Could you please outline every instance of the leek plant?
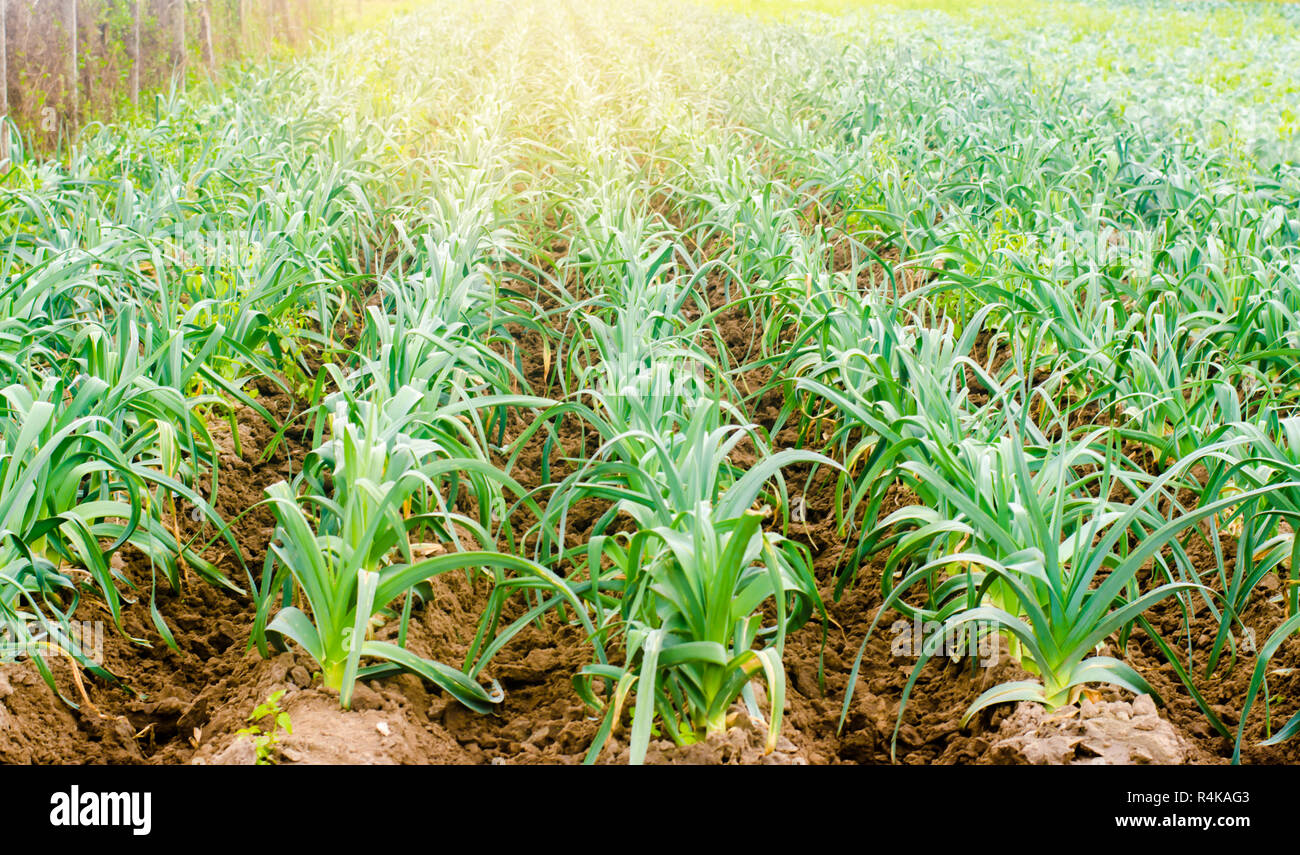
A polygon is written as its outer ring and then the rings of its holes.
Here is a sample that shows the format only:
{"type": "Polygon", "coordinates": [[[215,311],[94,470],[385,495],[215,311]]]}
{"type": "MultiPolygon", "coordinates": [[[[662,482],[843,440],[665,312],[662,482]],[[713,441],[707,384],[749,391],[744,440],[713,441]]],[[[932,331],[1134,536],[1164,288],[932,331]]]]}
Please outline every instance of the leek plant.
{"type": "Polygon", "coordinates": [[[888,490],[915,446],[927,437],[955,439],[970,430],[987,431],[967,410],[966,368],[993,388],[999,388],[981,367],[966,356],[981,328],[977,318],[959,337],[950,325],[936,329],[917,324],[902,325],[891,313],[867,301],[850,300],[842,307],[828,312],[824,321],[810,328],[806,340],[780,375],[796,394],[787,399],[786,411],[815,402],[817,422],[829,422],[827,443],[846,464],[837,479],[835,509],[840,532],[846,537],[856,528],[860,533],[853,553],[846,559],[836,595],[852,580],[858,564],[876,547],[871,534],[876,530],[877,514],[888,490]]]}
{"type": "MultiPolygon", "coordinates": [[[[36,393],[16,383],[0,391],[4,406],[0,426],[0,597],[8,644],[31,648],[34,642],[23,629],[26,620],[39,623],[50,640],[45,645],[54,652],[62,652],[101,677],[112,677],[106,670],[87,659],[71,640],[66,648],[59,639],[70,639],[65,628],[84,591],[95,594],[104,604],[117,629],[122,630],[122,585],[131,584],[110,566],[111,554],[129,542],[151,558],[169,562],[182,555],[215,581],[239,590],[167,529],[157,509],[149,504],[149,484],[173,487],[211,513],[203,499],[144,464],[129,458],[111,437],[112,423],[92,411],[108,387],[101,381],[83,376],[69,389],[50,376],[36,393]]],[[[169,635],[151,601],[151,614],[165,638],[169,635]]],[[[37,657],[45,681],[54,687],[48,667],[37,657]]]]}
{"type": "MultiPolygon", "coordinates": [[[[786,451],[769,455],[751,426],[725,424],[721,417],[731,411],[716,397],[704,398],[696,375],[686,372],[687,384],[652,371],[620,386],[618,395],[597,395],[598,408],[586,412],[604,442],[594,457],[558,485],[539,525],[555,532],[553,543],[564,545],[565,510],[584,498],[602,498],[614,502],[581,544],[563,553],[577,568],[570,578],[588,578],[602,632],[622,635],[627,653],[624,666],[594,663],[574,678],[586,703],[603,711],[602,726],[587,759],[594,761],[631,693],[637,698],[631,736],[631,761],[642,762],[656,715],[666,736],[677,742],[690,742],[723,729],[731,702],[744,692],[751,714],[760,713],[746,684],[760,670],[768,683],[772,700],[768,747],[775,747],[785,680],[781,660],[785,636],[822,608],[806,548],[760,527],[765,515],[754,507],[773,481],[783,517],[787,506],[780,470],[797,462],[837,464],[812,452],[786,451]],[[730,454],[746,439],[759,449],[759,460],[743,471],[728,460],[730,454]],[[603,703],[592,689],[597,677],[613,684],[613,695],[603,703]],[[776,622],[763,627],[759,610],[768,601],[776,607],[776,622]]],[[[616,362],[602,364],[612,377],[628,381],[616,362]]]]}
{"type": "MultiPolygon", "coordinates": [[[[1207,503],[1167,519],[1158,510],[1159,499],[1183,468],[1224,453],[1231,443],[1209,445],[1153,480],[1126,505],[1108,499],[1119,476],[1106,461],[1083,476],[1071,474],[1089,457],[1087,441],[1069,457],[1049,459],[1040,472],[1038,489],[1026,458],[1016,454],[1011,470],[974,490],[950,484],[941,476],[919,472],[928,484],[944,493],[965,524],[943,523],[924,507],[898,512],[922,524],[917,534],[928,539],[958,530],[970,545],[938,550],[940,555],[907,572],[887,597],[881,613],[897,604],[911,586],[946,570],[951,574],[941,586],[947,606],[934,612],[945,634],[982,621],[1009,634],[1024,665],[1039,678],[1002,684],[986,691],[969,706],[963,722],[989,705],[1010,701],[1037,701],[1051,709],[1073,701],[1078,688],[1095,681],[1159,697],[1143,677],[1121,660],[1097,653],[1095,647],[1117,633],[1122,648],[1129,629],[1147,609],[1169,596],[1204,588],[1185,572],[1178,580],[1166,569],[1164,583],[1144,590],[1138,583],[1138,571],[1151,558],[1161,565],[1160,551],[1172,548],[1184,569],[1189,565],[1175,541],[1179,534],[1203,520],[1226,512],[1228,519],[1249,507],[1251,500],[1286,486],[1278,483],[1207,503]],[[1001,510],[986,504],[1000,493],[1007,494],[1001,510]],[[1081,488],[1096,482],[1097,496],[1081,488]]],[[[903,704],[934,649],[922,651],[904,692],[903,704]]],[[[900,537],[906,551],[915,548],[916,537],[900,537]]]]}
{"type": "Polygon", "coordinates": [[[350,408],[345,400],[336,401],[329,442],[314,451],[306,472],[316,486],[299,498],[283,480],[266,490],[278,525],[264,573],[254,640],[266,654],[266,636],[288,638],[298,644],[320,664],[325,687],[339,691],[341,705],[348,708],[362,657],[377,659],[421,675],[472,709],[486,713],[502,697],[447,665],[418,657],[400,645],[368,637],[372,618],[402,593],[444,571],[487,566],[539,575],[564,586],[531,561],[489,550],[495,539],[483,523],[453,511],[440,492],[448,480],[461,475],[482,495],[507,487],[522,492],[509,478],[479,460],[449,457],[436,440],[415,438],[407,432],[417,419],[418,392],[408,386],[382,405],[362,402],[350,408]],[[451,553],[419,561],[413,559],[409,534],[424,528],[457,545],[451,553]],[[484,548],[467,551],[460,548],[457,536],[463,530],[484,548]],[[281,609],[265,624],[278,592],[284,592],[281,609]],[[299,591],[310,612],[288,603],[299,591]],[[327,492],[319,479],[328,475],[333,487],[327,492]],[[417,513],[407,513],[414,501],[417,513]]]}
{"type": "Polygon", "coordinates": [[[629,738],[632,764],[643,762],[656,716],[664,734],[678,744],[688,744],[726,730],[731,704],[745,692],[752,713],[758,713],[747,685],[760,674],[768,685],[770,704],[767,751],[776,748],[786,688],[782,658],[785,636],[822,609],[806,548],[761,529],[763,514],[751,510],[727,519],[728,510],[702,502],[692,510],[677,514],[671,525],[639,529],[633,536],[593,539],[593,545],[619,580],[621,621],[626,647],[625,666],[597,664],[585,667],[573,680],[580,694],[591,707],[604,710],[601,725],[587,759],[594,761],[629,696],[636,697],[629,738]],[[596,677],[614,682],[612,697],[604,705],[591,689],[596,677]],[[769,601],[775,606],[775,621],[766,627],[759,609],[769,601]]]}

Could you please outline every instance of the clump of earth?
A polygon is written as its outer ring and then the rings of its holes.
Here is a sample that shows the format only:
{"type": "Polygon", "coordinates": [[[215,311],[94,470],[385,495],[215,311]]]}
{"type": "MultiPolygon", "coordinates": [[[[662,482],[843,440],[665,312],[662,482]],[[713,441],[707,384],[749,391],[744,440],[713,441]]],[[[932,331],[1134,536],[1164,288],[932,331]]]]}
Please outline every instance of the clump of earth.
{"type": "Polygon", "coordinates": [[[1151,695],[1142,695],[1132,701],[1084,701],[1049,711],[1037,704],[1021,703],[1001,724],[987,757],[990,762],[1005,764],[1061,765],[1137,765],[1144,764],[1177,765],[1189,762],[1191,747],[1172,724],[1161,717],[1151,695]]]}

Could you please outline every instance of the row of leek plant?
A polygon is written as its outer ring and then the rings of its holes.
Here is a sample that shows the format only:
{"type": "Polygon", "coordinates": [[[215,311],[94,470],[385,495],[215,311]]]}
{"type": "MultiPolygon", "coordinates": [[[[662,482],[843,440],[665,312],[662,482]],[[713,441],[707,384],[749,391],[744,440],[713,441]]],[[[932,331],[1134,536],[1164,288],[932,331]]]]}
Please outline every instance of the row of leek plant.
{"type": "MultiPolygon", "coordinates": [[[[504,247],[494,229],[491,193],[470,176],[466,195],[445,202],[439,216],[425,216],[408,209],[397,228],[396,256],[364,315],[364,325],[348,371],[331,364],[325,368],[337,389],[314,411],[317,442],[294,481],[274,483],[266,493],[278,525],[257,592],[258,611],[252,639],[265,656],[291,639],[319,664],[325,687],[339,691],[341,704],[348,708],[357,679],[403,670],[420,675],[474,711],[490,712],[504,695],[495,680],[485,687],[476,677],[494,652],[473,650],[460,668],[420,656],[405,646],[415,599],[430,599],[429,580],[451,570],[490,574],[498,593],[538,582],[559,593],[585,620],[586,613],[564,581],[539,563],[516,555],[507,500],[517,500],[539,517],[542,510],[517,482],[491,462],[491,450],[500,451],[508,410],[547,407],[554,402],[515,391],[527,385],[510,353],[514,344],[507,323],[538,329],[533,308],[516,306],[515,295],[486,273],[504,247]],[[402,599],[396,642],[374,638],[375,621],[402,599]],[[442,545],[444,553],[425,558],[412,542],[442,545]]],[[[493,634],[499,648],[513,633],[493,634]]]]}
{"type": "MultiPolygon", "coordinates": [[[[960,65],[941,63],[932,70],[904,61],[908,81],[874,89],[851,77],[818,106],[883,168],[852,202],[849,226],[936,282],[897,307],[822,274],[799,231],[779,224],[796,220],[796,206],[769,193],[751,194],[746,204],[762,213],[758,225],[736,213],[735,171],[722,174],[708,203],[747,260],[740,265],[773,293],[790,329],[760,318],[774,343],[766,360],[777,367],[805,442],[825,439],[810,424],[827,421],[847,471],[841,477],[841,525],[863,533],[849,569],[877,548],[894,548],[885,578],[886,596],[924,583],[935,615],[949,603],[959,624],[983,601],[1022,624],[1047,661],[1021,657],[1044,684],[1014,691],[1058,703],[1077,672],[1136,686],[1131,671],[1063,643],[1083,628],[1129,629],[1160,596],[1201,596],[1222,626],[1205,666],[1211,672],[1258,580],[1287,567],[1293,539],[1286,524],[1289,469],[1219,462],[1273,456],[1286,445],[1278,427],[1294,410],[1285,382],[1294,362],[1294,218],[1287,213],[1296,188],[1293,168],[1246,177],[1249,193],[1238,193],[1242,164],[1126,121],[1108,106],[1097,110],[1068,90],[1033,96],[1027,85],[961,75],[960,65]],[[1044,578],[1049,590],[1097,601],[1070,627],[1044,606],[1041,620],[1013,604],[1041,599],[1044,578]],[[1158,564],[1153,587],[1092,585],[1097,567],[1135,573],[1134,543],[1158,564]],[[1187,560],[1178,539],[1201,522],[1209,525],[1218,565],[1208,573],[1187,560]],[[894,476],[902,477],[923,501],[881,522],[873,514],[894,476]],[[1233,576],[1226,572],[1217,537],[1219,526],[1242,532],[1233,576]],[[1232,473],[1206,485],[1197,463],[1232,473]],[[1078,549],[1089,533],[1113,552],[1078,549]],[[987,346],[981,361],[967,358],[982,332],[987,346]],[[1184,509],[1176,498],[1190,489],[1198,504],[1184,509]]],[[[1159,641],[1205,710],[1185,666],[1159,641]]],[[[1264,650],[1269,653],[1295,628],[1287,624],[1264,650]]],[[[1007,619],[1012,646],[1028,649],[1007,619]]]]}
{"type": "Polygon", "coordinates": [[[356,274],[355,251],[378,219],[364,192],[378,172],[365,160],[374,132],[340,135],[315,89],[294,92],[282,77],[252,72],[238,100],[158,98],[154,126],[90,130],[64,163],[23,160],[10,165],[0,203],[5,242],[0,248],[0,374],[5,388],[0,430],[5,435],[6,507],[2,578],[6,650],[33,652],[45,679],[54,685],[44,653],[63,653],[102,678],[113,676],[80,649],[67,625],[84,594],[102,602],[118,630],[122,631],[122,606],[143,584],[153,622],[164,643],[178,645],[156,602],[160,574],[178,592],[192,569],[206,582],[241,591],[225,571],[203,558],[211,531],[226,541],[239,564],[245,556],[214,507],[221,489],[211,420],[224,416],[239,449],[235,410],[244,406],[280,427],[253,387],[260,378],[306,378],[305,347],[328,344],[343,297],[356,274]],[[151,574],[141,579],[120,571],[113,555],[130,545],[144,557],[151,574]],[[322,143],[317,154],[302,156],[308,139],[322,143]],[[186,516],[212,525],[199,535],[186,516]]]}
{"type": "Polygon", "coordinates": [[[823,610],[807,548],[780,535],[789,514],[782,469],[798,463],[833,463],[818,454],[800,451],[770,452],[763,433],[731,402],[738,399],[719,364],[700,348],[699,340],[717,333],[703,290],[707,270],[682,269],[683,248],[664,239],[650,218],[612,206],[601,216],[590,218],[569,262],[588,273],[578,335],[565,372],[574,394],[552,412],[595,433],[596,451],[573,462],[572,471],[553,485],[538,524],[539,560],[570,567],[567,578],[581,588],[593,607],[599,642],[623,648],[623,663],[598,661],[582,669],[573,680],[580,695],[602,718],[586,760],[593,763],[634,698],[628,741],[631,762],[642,762],[654,732],[681,745],[724,731],[732,703],[742,698],[749,716],[763,716],[750,681],[759,676],[768,683],[768,750],[776,747],[786,686],[782,659],[786,636],[823,610]],[[599,500],[605,510],[589,529],[568,538],[568,510],[583,500],[599,500]],[[743,444],[752,448],[756,460],[741,467],[734,458],[743,444]],[[774,609],[775,619],[764,620],[765,605],[774,609]]]}
{"type": "MultiPolygon", "coordinates": [[[[884,549],[890,555],[882,571],[884,606],[938,621],[945,631],[970,631],[972,622],[990,623],[1008,636],[1013,654],[1036,679],[997,686],[974,701],[966,718],[993,703],[1032,699],[1052,707],[1071,701],[1087,683],[1106,682],[1148,694],[1152,687],[1123,661],[1096,652],[1101,643],[1115,634],[1122,649],[1134,624],[1153,634],[1142,613],[1166,597],[1196,591],[1210,602],[1209,590],[1177,538],[1205,519],[1224,526],[1293,484],[1279,481],[1236,488],[1222,498],[1214,487],[1197,490],[1199,506],[1188,510],[1177,503],[1178,490],[1196,482],[1186,475],[1195,464],[1226,459],[1238,443],[1197,436],[1198,444],[1171,452],[1175,460],[1156,478],[1119,451],[1121,441],[1140,435],[1164,452],[1172,438],[1166,430],[1156,437],[1126,428],[1071,428],[1070,416],[1051,403],[1052,384],[1027,384],[1017,369],[1032,377],[1041,363],[1016,348],[998,378],[968,356],[992,305],[968,322],[959,339],[950,322],[900,324],[906,310],[859,297],[852,288],[822,292],[805,335],[789,354],[780,378],[791,390],[787,410],[796,411],[818,401],[819,416],[834,422],[830,436],[847,465],[838,491],[842,530],[863,533],[841,586],[866,555],[884,549]],[[920,500],[879,521],[875,515],[890,484],[900,477],[920,500]],[[1139,585],[1138,572],[1147,560],[1155,560],[1157,585],[1139,585]],[[968,371],[989,396],[984,404],[972,404],[968,371]]],[[[1225,730],[1181,665],[1179,673],[1218,730],[1225,730]]],[[[905,691],[898,722],[915,680],[934,650],[923,651],[905,691]]],[[[1210,423],[1224,414],[1211,408],[1192,408],[1210,423]]]]}

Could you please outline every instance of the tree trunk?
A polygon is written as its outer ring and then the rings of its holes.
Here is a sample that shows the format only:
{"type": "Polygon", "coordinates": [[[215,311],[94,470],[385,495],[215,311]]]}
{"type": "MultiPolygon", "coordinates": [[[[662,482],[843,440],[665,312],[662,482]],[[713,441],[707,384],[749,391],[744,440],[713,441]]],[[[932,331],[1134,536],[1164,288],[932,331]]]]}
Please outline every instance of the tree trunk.
{"type": "Polygon", "coordinates": [[[79,97],[78,17],[77,0],[67,0],[64,22],[67,32],[68,44],[67,92],[69,98],[66,108],[66,119],[75,128],[79,97]]]}
{"type": "Polygon", "coordinates": [[[282,37],[285,41],[291,45],[295,45],[294,34],[294,30],[291,24],[288,4],[289,0],[275,0],[278,10],[280,21],[280,29],[282,37]]]}
{"type": "Polygon", "coordinates": [[[9,132],[7,123],[8,115],[7,42],[7,0],[0,0],[0,166],[4,166],[9,159],[9,132]]]}
{"type": "Polygon", "coordinates": [[[202,58],[210,77],[215,71],[215,60],[213,46],[210,6],[210,0],[204,0],[199,9],[200,17],[202,58]]]}
{"type": "Polygon", "coordinates": [[[140,90],[140,69],[142,60],[140,48],[141,22],[140,4],[143,0],[131,0],[133,24],[132,33],[130,84],[130,98],[133,105],[138,105],[140,90]]]}
{"type": "Polygon", "coordinates": [[[263,59],[269,58],[272,38],[271,34],[272,18],[270,8],[271,2],[264,2],[256,5],[256,7],[259,11],[257,22],[258,27],[263,49],[263,59]]]}
{"type": "Polygon", "coordinates": [[[183,78],[186,56],[186,37],[185,0],[173,0],[173,15],[174,39],[172,55],[173,71],[182,75],[181,79],[183,84],[183,78]]]}

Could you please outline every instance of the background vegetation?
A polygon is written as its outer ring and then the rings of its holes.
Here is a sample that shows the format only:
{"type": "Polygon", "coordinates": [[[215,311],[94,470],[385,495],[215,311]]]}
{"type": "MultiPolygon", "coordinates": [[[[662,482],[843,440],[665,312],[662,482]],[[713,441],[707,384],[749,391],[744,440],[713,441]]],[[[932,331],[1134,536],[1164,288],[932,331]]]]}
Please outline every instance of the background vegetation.
{"type": "Polygon", "coordinates": [[[412,4],[401,0],[0,0],[0,119],[12,124],[8,141],[0,134],[0,161],[15,134],[42,151],[53,151],[86,123],[128,116],[139,106],[141,96],[176,85],[182,88],[218,74],[226,64],[281,56],[305,47],[322,34],[351,31],[395,11],[408,10],[412,4]]]}

